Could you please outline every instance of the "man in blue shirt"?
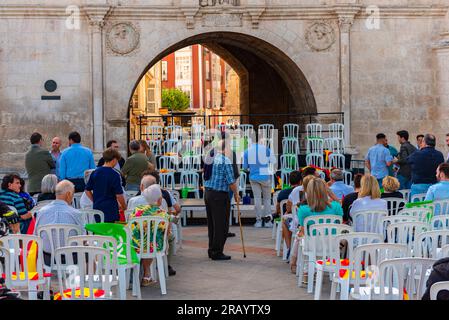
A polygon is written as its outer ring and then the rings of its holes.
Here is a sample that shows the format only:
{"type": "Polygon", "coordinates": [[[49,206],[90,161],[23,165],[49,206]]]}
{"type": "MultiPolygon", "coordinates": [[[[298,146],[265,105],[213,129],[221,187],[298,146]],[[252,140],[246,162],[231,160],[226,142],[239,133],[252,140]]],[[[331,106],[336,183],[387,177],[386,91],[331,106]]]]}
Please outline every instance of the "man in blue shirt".
{"type": "Polygon", "coordinates": [[[341,169],[333,169],[330,176],[331,182],[332,184],[330,188],[339,199],[341,200],[347,195],[354,192],[354,188],[351,186],[345,184],[343,180],[344,180],[344,175],[341,169]]]}
{"type": "Polygon", "coordinates": [[[126,211],[127,207],[124,195],[124,191],[122,186],[120,173],[114,168],[117,164],[121,157],[121,156],[117,150],[110,148],[103,152],[103,158],[105,162],[103,166],[96,169],[92,174],[86,186],[86,195],[93,201],[93,209],[99,210],[103,212],[105,216],[105,222],[112,223],[120,220],[119,211],[119,204],[122,209],[126,211]]]}
{"type": "Polygon", "coordinates": [[[393,158],[390,153],[389,149],[385,147],[386,142],[386,138],[385,134],[381,133],[376,136],[377,144],[369,149],[365,159],[366,166],[370,170],[372,175],[376,178],[381,188],[383,178],[389,174],[388,167],[392,165],[393,158]]]}
{"type": "MultiPolygon", "coordinates": [[[[243,158],[243,169],[250,171],[249,179],[253,192],[255,204],[256,218],[255,228],[262,228],[262,212],[264,217],[271,215],[271,198],[272,180],[273,172],[270,172],[270,164],[274,164],[275,160],[270,149],[263,145],[258,143],[253,143],[249,149],[245,151],[243,158]],[[263,205],[264,207],[262,211],[262,194],[263,196],[263,205]]],[[[272,228],[272,222],[267,222],[264,227],[272,228]]]]}
{"type": "Polygon", "coordinates": [[[59,179],[62,180],[66,179],[72,182],[75,186],[75,192],[83,192],[85,188],[84,173],[87,170],[96,168],[92,151],[88,148],[81,145],[81,135],[77,132],[73,132],[69,134],[69,147],[62,152],[59,162],[59,179]]]}
{"type": "Polygon", "coordinates": [[[427,194],[425,200],[428,201],[449,200],[449,163],[442,163],[437,169],[436,176],[440,183],[433,185],[428,189],[427,194]]]}
{"type": "Polygon", "coordinates": [[[437,183],[435,172],[440,164],[444,163],[444,158],[443,154],[435,149],[436,143],[435,135],[427,134],[424,138],[421,149],[410,155],[407,159],[407,163],[411,165],[412,177],[412,183],[410,197],[417,194],[425,194],[431,185],[437,183]]]}
{"type": "Polygon", "coordinates": [[[225,142],[221,139],[214,151],[214,157],[206,160],[213,163],[210,179],[204,182],[205,190],[205,201],[207,217],[209,242],[208,251],[209,258],[213,260],[231,260],[230,256],[224,255],[223,251],[227,236],[227,209],[229,201],[229,191],[233,190],[235,201],[239,203],[240,198],[231,160],[225,154],[232,154],[230,150],[225,150],[225,142]]]}

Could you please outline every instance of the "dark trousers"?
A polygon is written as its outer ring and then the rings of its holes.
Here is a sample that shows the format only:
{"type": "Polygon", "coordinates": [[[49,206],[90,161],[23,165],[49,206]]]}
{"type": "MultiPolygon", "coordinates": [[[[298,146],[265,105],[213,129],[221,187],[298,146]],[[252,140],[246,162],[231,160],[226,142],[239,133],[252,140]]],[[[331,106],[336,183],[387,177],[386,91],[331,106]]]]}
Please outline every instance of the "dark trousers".
{"type": "Polygon", "coordinates": [[[77,193],[86,191],[85,190],[85,184],[84,179],[80,178],[81,179],[66,179],[73,183],[75,187],[75,192],[77,193]]]}
{"type": "Polygon", "coordinates": [[[205,196],[205,203],[206,207],[208,228],[209,246],[208,254],[213,257],[223,254],[224,246],[226,241],[227,229],[229,227],[227,219],[228,206],[229,198],[229,194],[226,192],[215,191],[210,189],[206,189],[205,196]]]}

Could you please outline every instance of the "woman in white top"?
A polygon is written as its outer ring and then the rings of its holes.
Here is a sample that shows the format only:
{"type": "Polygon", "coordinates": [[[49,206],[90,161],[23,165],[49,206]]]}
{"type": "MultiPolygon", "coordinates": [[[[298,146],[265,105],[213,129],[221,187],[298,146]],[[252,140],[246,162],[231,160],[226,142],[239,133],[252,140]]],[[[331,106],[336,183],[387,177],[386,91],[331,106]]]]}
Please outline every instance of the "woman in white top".
{"type": "MultiPolygon", "coordinates": [[[[358,219],[358,221],[354,221],[353,217],[355,212],[364,211],[383,211],[388,212],[387,202],[381,198],[381,194],[379,186],[377,179],[373,176],[369,175],[365,175],[361,180],[361,189],[358,196],[358,199],[353,202],[349,215],[353,221],[354,229],[355,232],[367,232],[370,230],[364,230],[363,221],[362,219],[358,219]]],[[[369,223],[378,223],[378,219],[375,219],[369,223]]],[[[368,228],[372,230],[369,226],[368,228]]]]}

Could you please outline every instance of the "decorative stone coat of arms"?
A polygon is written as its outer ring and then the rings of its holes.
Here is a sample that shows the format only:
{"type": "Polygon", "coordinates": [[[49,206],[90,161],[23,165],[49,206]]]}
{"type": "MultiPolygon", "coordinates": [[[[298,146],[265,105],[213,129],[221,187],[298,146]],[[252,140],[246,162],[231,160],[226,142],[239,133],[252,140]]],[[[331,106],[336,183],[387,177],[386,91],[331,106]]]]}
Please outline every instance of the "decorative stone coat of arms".
{"type": "Polygon", "coordinates": [[[138,30],[132,23],[128,22],[119,22],[111,25],[106,34],[106,44],[109,49],[113,52],[120,55],[125,55],[130,53],[136,49],[139,45],[140,41],[140,34],[138,30]]]}
{"type": "Polygon", "coordinates": [[[314,22],[311,26],[307,28],[305,35],[306,42],[311,49],[315,51],[323,51],[329,49],[333,45],[336,40],[334,29],[329,23],[325,22],[314,22]]]}

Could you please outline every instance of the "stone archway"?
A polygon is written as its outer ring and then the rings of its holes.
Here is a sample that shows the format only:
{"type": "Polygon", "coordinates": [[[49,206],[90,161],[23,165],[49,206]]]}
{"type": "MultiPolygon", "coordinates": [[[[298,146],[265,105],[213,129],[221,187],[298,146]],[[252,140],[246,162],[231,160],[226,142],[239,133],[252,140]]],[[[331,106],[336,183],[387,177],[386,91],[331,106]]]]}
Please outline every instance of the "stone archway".
{"type": "MultiPolygon", "coordinates": [[[[153,65],[170,53],[190,45],[200,44],[216,52],[236,70],[241,79],[241,114],[272,114],[317,113],[317,108],[314,96],[311,88],[302,71],[285,53],[273,45],[256,37],[234,32],[209,32],[189,37],[172,45],[156,55],[142,71],[128,97],[129,102],[133,93],[140,80],[153,65]]],[[[288,121],[287,117],[278,119],[266,119],[254,117],[249,121],[256,126],[266,121],[284,123],[288,121]]]]}

